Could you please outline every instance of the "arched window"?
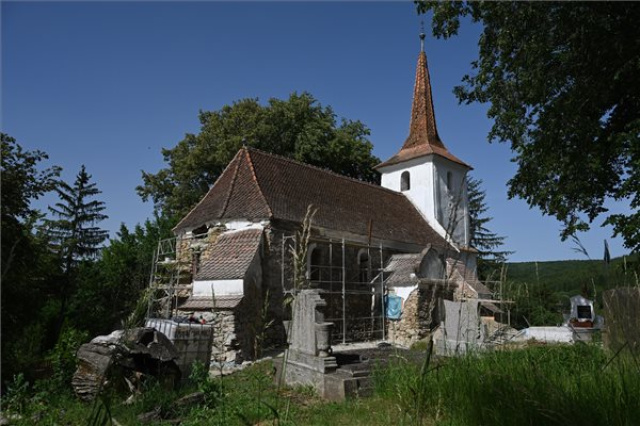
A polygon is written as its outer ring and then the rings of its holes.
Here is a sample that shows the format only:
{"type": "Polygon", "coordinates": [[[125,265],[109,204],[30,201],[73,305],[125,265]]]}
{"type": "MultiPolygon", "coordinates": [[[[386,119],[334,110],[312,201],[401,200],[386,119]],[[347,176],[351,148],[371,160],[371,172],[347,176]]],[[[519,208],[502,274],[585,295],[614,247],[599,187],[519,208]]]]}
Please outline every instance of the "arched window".
{"type": "Polygon", "coordinates": [[[358,271],[359,281],[364,283],[369,282],[369,258],[368,253],[366,249],[361,249],[358,253],[357,259],[358,263],[358,271]]]}
{"type": "Polygon", "coordinates": [[[452,191],[453,183],[452,172],[450,171],[448,171],[446,177],[446,181],[447,189],[450,193],[452,191]]]}
{"type": "Polygon", "coordinates": [[[307,276],[310,281],[316,281],[316,282],[321,280],[321,251],[319,247],[315,244],[310,244],[308,248],[307,261],[307,276]]]}
{"type": "Polygon", "coordinates": [[[410,189],[410,175],[408,171],[406,171],[401,174],[401,191],[406,191],[410,189]]]}

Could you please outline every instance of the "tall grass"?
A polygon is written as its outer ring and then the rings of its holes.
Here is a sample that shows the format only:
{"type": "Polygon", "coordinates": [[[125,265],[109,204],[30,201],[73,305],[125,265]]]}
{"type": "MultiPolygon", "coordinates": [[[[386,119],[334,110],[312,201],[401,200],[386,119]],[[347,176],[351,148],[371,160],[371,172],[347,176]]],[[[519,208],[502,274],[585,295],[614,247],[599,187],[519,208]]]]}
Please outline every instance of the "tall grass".
{"type": "Polygon", "coordinates": [[[420,425],[422,412],[438,424],[457,425],[640,425],[640,373],[629,360],[618,358],[611,361],[608,353],[601,348],[593,345],[577,344],[572,346],[535,346],[520,350],[494,352],[446,360],[420,375],[420,366],[398,362],[376,372],[376,390],[381,397],[394,398],[401,408],[420,425]],[[415,389],[426,389],[417,396],[415,389]],[[416,401],[421,401],[421,407],[415,407],[416,401]]]}

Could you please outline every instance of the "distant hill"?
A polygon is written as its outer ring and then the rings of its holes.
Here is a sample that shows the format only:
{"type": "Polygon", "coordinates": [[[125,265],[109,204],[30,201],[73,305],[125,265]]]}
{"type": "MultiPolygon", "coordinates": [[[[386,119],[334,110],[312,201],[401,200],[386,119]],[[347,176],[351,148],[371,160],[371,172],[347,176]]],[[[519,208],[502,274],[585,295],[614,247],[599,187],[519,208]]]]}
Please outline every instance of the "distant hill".
{"type": "Polygon", "coordinates": [[[577,260],[534,262],[514,262],[506,264],[506,280],[516,283],[526,283],[531,286],[542,285],[553,291],[567,293],[580,293],[583,287],[587,286],[590,292],[594,287],[599,291],[609,288],[637,283],[638,263],[638,255],[611,259],[611,264],[607,265],[601,260],[577,260]]]}

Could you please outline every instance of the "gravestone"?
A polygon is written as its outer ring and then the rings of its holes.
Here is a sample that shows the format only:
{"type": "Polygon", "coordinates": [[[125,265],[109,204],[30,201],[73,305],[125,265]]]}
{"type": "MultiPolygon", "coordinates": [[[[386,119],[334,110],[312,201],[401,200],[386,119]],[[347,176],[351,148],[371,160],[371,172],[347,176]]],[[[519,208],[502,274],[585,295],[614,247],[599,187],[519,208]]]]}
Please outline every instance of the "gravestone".
{"type": "Polygon", "coordinates": [[[283,377],[286,384],[296,386],[313,386],[321,396],[325,391],[324,382],[324,375],[332,373],[337,369],[336,357],[331,356],[330,336],[332,323],[325,322],[323,310],[326,306],[326,302],[321,298],[319,290],[301,290],[297,295],[293,303],[293,313],[290,328],[290,345],[278,375],[283,377]]]}

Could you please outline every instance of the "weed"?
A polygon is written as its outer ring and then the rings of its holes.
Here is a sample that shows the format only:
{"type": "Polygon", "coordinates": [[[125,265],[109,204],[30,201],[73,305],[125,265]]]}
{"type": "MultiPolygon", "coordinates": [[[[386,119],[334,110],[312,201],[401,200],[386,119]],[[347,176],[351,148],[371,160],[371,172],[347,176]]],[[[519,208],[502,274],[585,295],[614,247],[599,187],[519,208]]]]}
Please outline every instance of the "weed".
{"type": "Polygon", "coordinates": [[[8,386],[6,395],[2,399],[3,409],[8,412],[18,414],[24,412],[25,407],[28,402],[30,394],[29,387],[29,383],[25,378],[23,373],[19,373],[13,377],[13,381],[8,386]]]}
{"type": "Polygon", "coordinates": [[[194,361],[191,368],[191,373],[189,377],[190,381],[196,388],[196,389],[204,394],[205,406],[213,409],[222,396],[220,383],[212,379],[209,374],[209,371],[205,364],[199,361],[194,361]]]}

